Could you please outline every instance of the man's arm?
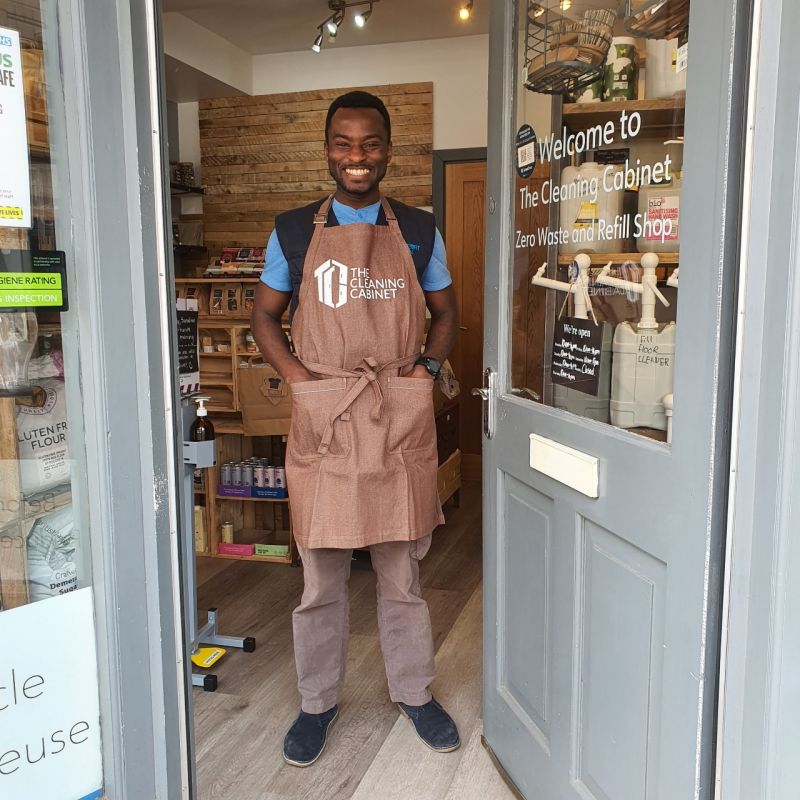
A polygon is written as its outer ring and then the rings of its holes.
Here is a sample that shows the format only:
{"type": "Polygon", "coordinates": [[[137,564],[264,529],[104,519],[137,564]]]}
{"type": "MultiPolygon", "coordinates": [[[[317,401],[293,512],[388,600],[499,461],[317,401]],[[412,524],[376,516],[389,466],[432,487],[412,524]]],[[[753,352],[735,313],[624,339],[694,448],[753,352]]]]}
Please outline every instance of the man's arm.
{"type": "MultiPolygon", "coordinates": [[[[447,358],[455,343],[459,327],[459,316],[454,288],[452,284],[441,290],[437,291],[425,292],[426,304],[431,314],[431,322],[426,342],[424,355],[442,362],[447,358]]],[[[426,369],[421,365],[416,365],[409,377],[430,377],[426,369]]]]}
{"type": "Polygon", "coordinates": [[[291,353],[288,340],[282,328],[282,318],[292,298],[292,292],[282,292],[271,288],[263,283],[259,283],[256,290],[254,308],[251,317],[251,330],[263,357],[281,376],[289,384],[300,381],[316,380],[316,376],[309,372],[295,356],[291,353]]]}

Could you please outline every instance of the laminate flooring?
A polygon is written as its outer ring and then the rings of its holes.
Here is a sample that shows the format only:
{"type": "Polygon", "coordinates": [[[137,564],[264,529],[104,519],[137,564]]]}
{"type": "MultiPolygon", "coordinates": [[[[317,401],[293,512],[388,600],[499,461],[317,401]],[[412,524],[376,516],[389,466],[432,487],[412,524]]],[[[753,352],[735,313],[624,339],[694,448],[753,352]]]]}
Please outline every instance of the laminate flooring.
{"type": "Polygon", "coordinates": [[[340,714],[323,757],[308,770],[286,766],[281,755],[282,739],[299,708],[292,648],[291,613],[302,593],[302,570],[280,565],[198,558],[198,609],[217,606],[220,632],[229,635],[256,636],[258,649],[250,655],[232,649],[214,668],[220,684],[215,694],[194,689],[198,781],[202,800],[423,800],[509,800],[512,796],[481,744],[481,500],[478,482],[463,487],[460,508],[446,508],[447,524],[436,531],[430,552],[421,563],[421,585],[431,613],[437,657],[437,678],[432,690],[458,723],[463,747],[451,754],[434,754],[417,739],[410,724],[389,700],[377,629],[374,573],[369,569],[354,567],[350,580],[351,631],[346,684],[340,703],[340,714]]]}

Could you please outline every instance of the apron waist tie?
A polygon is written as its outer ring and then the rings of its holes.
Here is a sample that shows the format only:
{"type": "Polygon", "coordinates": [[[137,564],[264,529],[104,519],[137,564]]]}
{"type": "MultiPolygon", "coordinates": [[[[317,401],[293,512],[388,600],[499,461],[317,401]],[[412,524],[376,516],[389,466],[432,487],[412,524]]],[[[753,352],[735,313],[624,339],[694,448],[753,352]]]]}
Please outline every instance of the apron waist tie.
{"type": "Polygon", "coordinates": [[[351,406],[368,385],[372,386],[376,402],[372,415],[374,419],[379,420],[382,415],[384,396],[378,380],[380,373],[389,369],[399,369],[412,363],[419,357],[416,353],[392,361],[379,367],[375,359],[370,357],[364,359],[365,367],[360,367],[354,370],[349,370],[301,360],[306,369],[314,373],[328,377],[358,378],[357,382],[350,389],[335,408],[326,426],[318,451],[322,455],[327,454],[332,441],[335,421],[340,418],[345,422],[349,419],[351,406]]]}

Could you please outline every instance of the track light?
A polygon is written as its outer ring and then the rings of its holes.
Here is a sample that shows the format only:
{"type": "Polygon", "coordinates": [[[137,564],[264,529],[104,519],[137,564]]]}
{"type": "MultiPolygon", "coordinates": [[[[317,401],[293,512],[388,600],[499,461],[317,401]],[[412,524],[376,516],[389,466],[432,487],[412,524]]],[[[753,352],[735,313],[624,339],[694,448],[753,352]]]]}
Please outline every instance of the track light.
{"type": "MultiPolygon", "coordinates": [[[[330,42],[334,42],[341,26],[344,21],[349,7],[354,9],[368,6],[367,11],[360,10],[353,13],[353,21],[358,28],[363,28],[372,15],[374,4],[381,0],[328,0],[328,9],[332,13],[317,26],[319,33],[312,47],[313,52],[320,53],[324,33],[328,34],[330,42]]],[[[471,12],[472,0],[467,3],[471,12]]]]}
{"type": "Polygon", "coordinates": [[[462,21],[466,21],[470,19],[472,14],[473,8],[473,0],[468,0],[459,10],[459,17],[462,21]]]}
{"type": "Polygon", "coordinates": [[[357,12],[354,16],[354,21],[357,27],[363,28],[371,15],[373,10],[373,5],[371,2],[369,8],[366,12],[357,12]]]}
{"type": "Polygon", "coordinates": [[[560,0],[560,8],[562,11],[566,11],[570,9],[571,8],[573,4],[573,0],[560,0]]]}

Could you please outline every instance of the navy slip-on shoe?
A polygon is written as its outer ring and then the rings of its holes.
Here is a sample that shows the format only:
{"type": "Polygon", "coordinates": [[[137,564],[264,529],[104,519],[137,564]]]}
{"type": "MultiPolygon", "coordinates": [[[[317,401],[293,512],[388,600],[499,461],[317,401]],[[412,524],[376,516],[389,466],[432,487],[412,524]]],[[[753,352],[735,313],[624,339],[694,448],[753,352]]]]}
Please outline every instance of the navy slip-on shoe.
{"type": "Polygon", "coordinates": [[[320,757],[325,748],[329,729],[338,715],[338,705],[321,714],[311,714],[301,711],[299,715],[285,736],[283,748],[283,755],[286,762],[291,765],[299,767],[310,766],[320,757]]]}
{"type": "Polygon", "coordinates": [[[436,700],[433,699],[423,706],[410,706],[403,703],[397,703],[402,712],[411,722],[419,738],[432,750],[444,753],[453,751],[459,748],[460,740],[457,728],[453,720],[436,700]]]}

